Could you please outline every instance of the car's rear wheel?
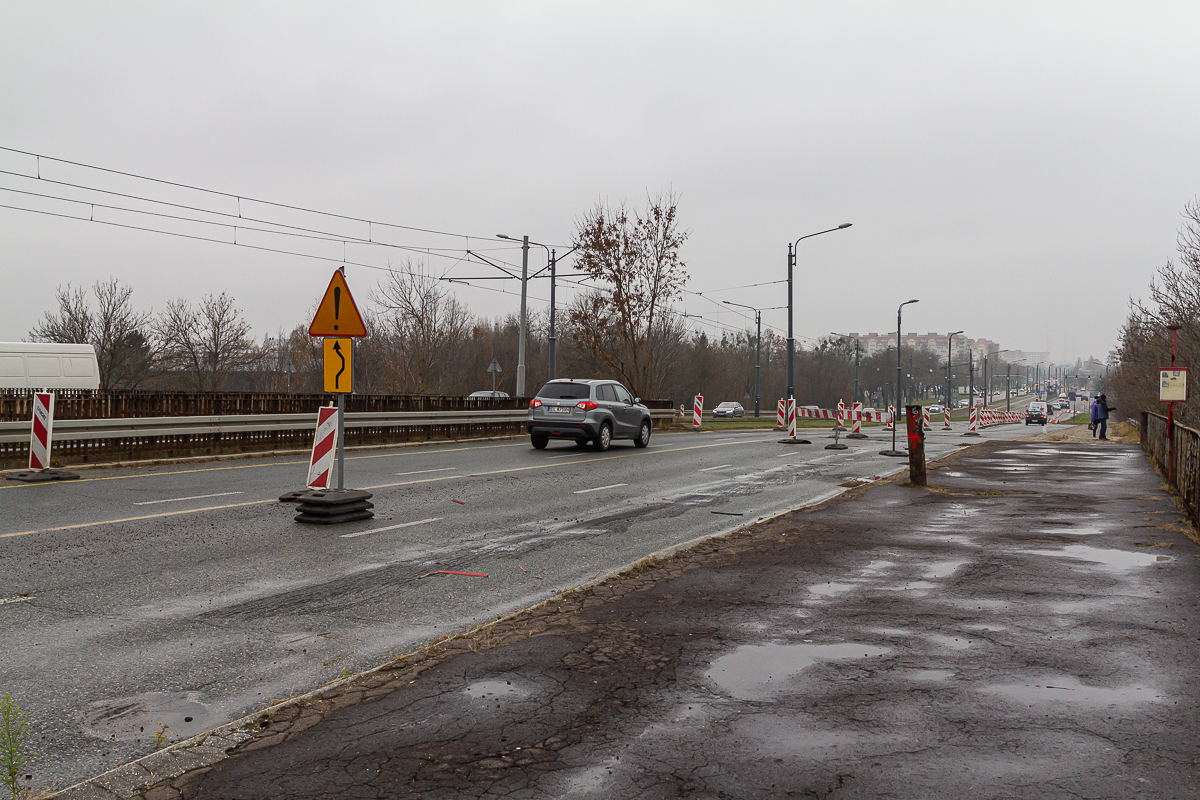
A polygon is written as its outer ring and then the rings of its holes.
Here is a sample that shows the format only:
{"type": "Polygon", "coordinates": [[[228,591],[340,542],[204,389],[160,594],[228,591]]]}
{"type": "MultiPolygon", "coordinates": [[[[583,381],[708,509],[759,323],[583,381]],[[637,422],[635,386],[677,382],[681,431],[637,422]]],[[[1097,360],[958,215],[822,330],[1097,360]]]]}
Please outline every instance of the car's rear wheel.
{"type": "Polygon", "coordinates": [[[604,422],[601,426],[599,433],[593,442],[595,449],[602,452],[608,450],[612,441],[612,431],[611,426],[608,422],[604,422]]]}
{"type": "Polygon", "coordinates": [[[647,447],[651,436],[651,424],[649,420],[645,420],[642,424],[639,434],[635,440],[635,446],[641,448],[647,447]]]}
{"type": "Polygon", "coordinates": [[[531,442],[533,447],[540,450],[546,448],[550,437],[543,435],[531,435],[531,442]]]}

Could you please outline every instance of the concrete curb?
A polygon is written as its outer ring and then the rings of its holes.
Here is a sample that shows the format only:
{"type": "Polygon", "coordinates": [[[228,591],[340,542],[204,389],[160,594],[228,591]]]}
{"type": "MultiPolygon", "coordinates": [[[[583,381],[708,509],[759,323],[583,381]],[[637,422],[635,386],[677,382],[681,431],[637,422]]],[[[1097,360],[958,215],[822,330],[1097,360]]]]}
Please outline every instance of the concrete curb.
{"type": "MultiPolygon", "coordinates": [[[[60,790],[41,796],[48,800],[110,800],[136,797],[147,789],[197,769],[211,766],[229,757],[229,751],[253,736],[244,729],[289,708],[318,699],[327,693],[390,668],[403,659],[429,652],[438,646],[450,641],[468,638],[520,615],[559,601],[564,595],[586,590],[647,564],[666,559],[710,541],[737,536],[743,532],[786,515],[819,506],[855,489],[876,485],[906,470],[906,464],[881,473],[878,481],[853,487],[837,487],[796,506],[761,517],[724,532],[700,536],[650,553],[624,565],[598,573],[582,584],[555,592],[553,596],[514,610],[458,633],[445,635],[376,666],[330,682],[310,691],[263,708],[206,732],[199,734],[60,790]]],[[[981,440],[959,443],[949,452],[927,460],[932,463],[962,452],[965,448],[995,440],[981,440]]]]}

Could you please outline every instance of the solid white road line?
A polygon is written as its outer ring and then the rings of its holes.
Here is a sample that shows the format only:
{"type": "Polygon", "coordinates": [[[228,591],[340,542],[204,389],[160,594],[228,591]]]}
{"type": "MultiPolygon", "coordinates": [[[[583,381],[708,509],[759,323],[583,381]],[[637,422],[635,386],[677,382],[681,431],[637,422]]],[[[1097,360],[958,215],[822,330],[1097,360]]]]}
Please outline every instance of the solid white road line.
{"type": "Polygon", "coordinates": [[[723,464],[725,465],[720,465],[701,469],[698,471],[703,472],[726,468],[732,466],[732,464],[723,464]]]}
{"type": "Polygon", "coordinates": [[[430,469],[406,472],[396,473],[397,476],[413,475],[446,471],[452,471],[457,468],[439,468],[437,469],[430,469]]]}
{"type": "Polygon", "coordinates": [[[426,519],[399,524],[391,526],[377,528],[348,534],[341,535],[340,538],[353,538],[369,534],[410,527],[440,520],[442,518],[430,518],[426,519]]]}
{"type": "Polygon", "coordinates": [[[628,485],[627,483],[619,483],[615,484],[576,491],[572,493],[579,494],[588,493],[607,489],[616,488],[628,485]]]}
{"type": "Polygon", "coordinates": [[[32,596],[18,596],[15,597],[0,599],[0,605],[24,602],[34,599],[32,596]]]}
{"type": "Polygon", "coordinates": [[[191,500],[243,494],[243,491],[233,491],[231,492],[226,492],[202,495],[151,501],[146,501],[133,503],[133,505],[138,506],[191,500]]]}

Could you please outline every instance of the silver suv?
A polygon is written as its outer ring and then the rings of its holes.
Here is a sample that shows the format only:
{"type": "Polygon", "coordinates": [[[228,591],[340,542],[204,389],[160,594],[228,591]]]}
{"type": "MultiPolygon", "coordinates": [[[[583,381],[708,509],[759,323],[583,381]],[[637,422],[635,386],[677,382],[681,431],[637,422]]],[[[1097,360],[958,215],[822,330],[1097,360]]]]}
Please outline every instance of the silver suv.
{"type": "Polygon", "coordinates": [[[544,449],[551,438],[575,440],[580,446],[591,442],[597,450],[606,451],[614,439],[632,439],[638,448],[648,446],[652,428],[650,411],[620,383],[604,380],[555,379],[545,384],[530,403],[527,424],[532,444],[537,449],[544,449]]]}

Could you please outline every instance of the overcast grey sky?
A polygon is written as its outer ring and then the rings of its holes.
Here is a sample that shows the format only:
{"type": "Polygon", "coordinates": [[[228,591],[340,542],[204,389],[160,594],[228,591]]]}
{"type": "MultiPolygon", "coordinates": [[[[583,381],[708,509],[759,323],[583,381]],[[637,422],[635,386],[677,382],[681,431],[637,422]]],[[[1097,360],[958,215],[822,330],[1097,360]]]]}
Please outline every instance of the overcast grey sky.
{"type": "MultiPolygon", "coordinates": [[[[553,244],[569,242],[576,218],[601,198],[643,204],[646,193],[672,188],[680,195],[691,291],[707,291],[784,278],[789,240],[849,220],[855,227],[800,243],[796,335],[891,329],[900,300],[920,298],[905,314],[906,331],[964,330],[1014,348],[1052,351],[1056,358],[1105,354],[1113,345],[1130,296],[1143,296],[1154,268],[1173,256],[1181,206],[1200,192],[1200,3],[1007,2],[803,3],[73,3],[8,1],[0,5],[0,145],[262,199],[475,237],[504,233],[553,244]]],[[[159,310],[171,297],[230,291],[259,335],[301,322],[329,279],[331,263],[0,209],[1,340],[25,338],[60,284],[115,276],[134,286],[137,304],[159,310]]],[[[41,176],[236,213],[236,202],[42,161],[41,176]]],[[[377,229],[371,235],[405,245],[453,250],[496,248],[496,241],[377,229]]],[[[453,291],[479,315],[496,316],[517,309],[514,283],[508,296],[458,284],[453,291]]],[[[242,231],[238,240],[342,258],[342,244],[262,237],[242,231]]],[[[241,210],[361,237],[366,227],[246,205],[241,210]]],[[[776,285],[714,293],[711,297],[762,306],[783,305],[784,287],[776,285]]],[[[3,191],[0,204],[89,216],[91,209],[3,191]]],[[[0,187],[75,197],[80,191],[0,173],[0,187]]],[[[410,252],[349,245],[349,261],[401,263],[410,252]]],[[[686,311],[739,327],[745,320],[689,294],[686,311]]],[[[432,256],[431,270],[463,276],[487,274],[487,268],[432,256]]],[[[361,300],[382,273],[351,265],[347,280],[361,300]]],[[[36,176],[35,159],[0,152],[0,169],[36,176]]],[[[783,330],[786,312],[772,311],[763,320],[783,330]]],[[[232,231],[209,227],[203,235],[230,240],[232,231]]],[[[494,249],[491,254],[515,263],[520,252],[494,249]]],[[[543,281],[530,294],[548,296],[543,281]]]]}

